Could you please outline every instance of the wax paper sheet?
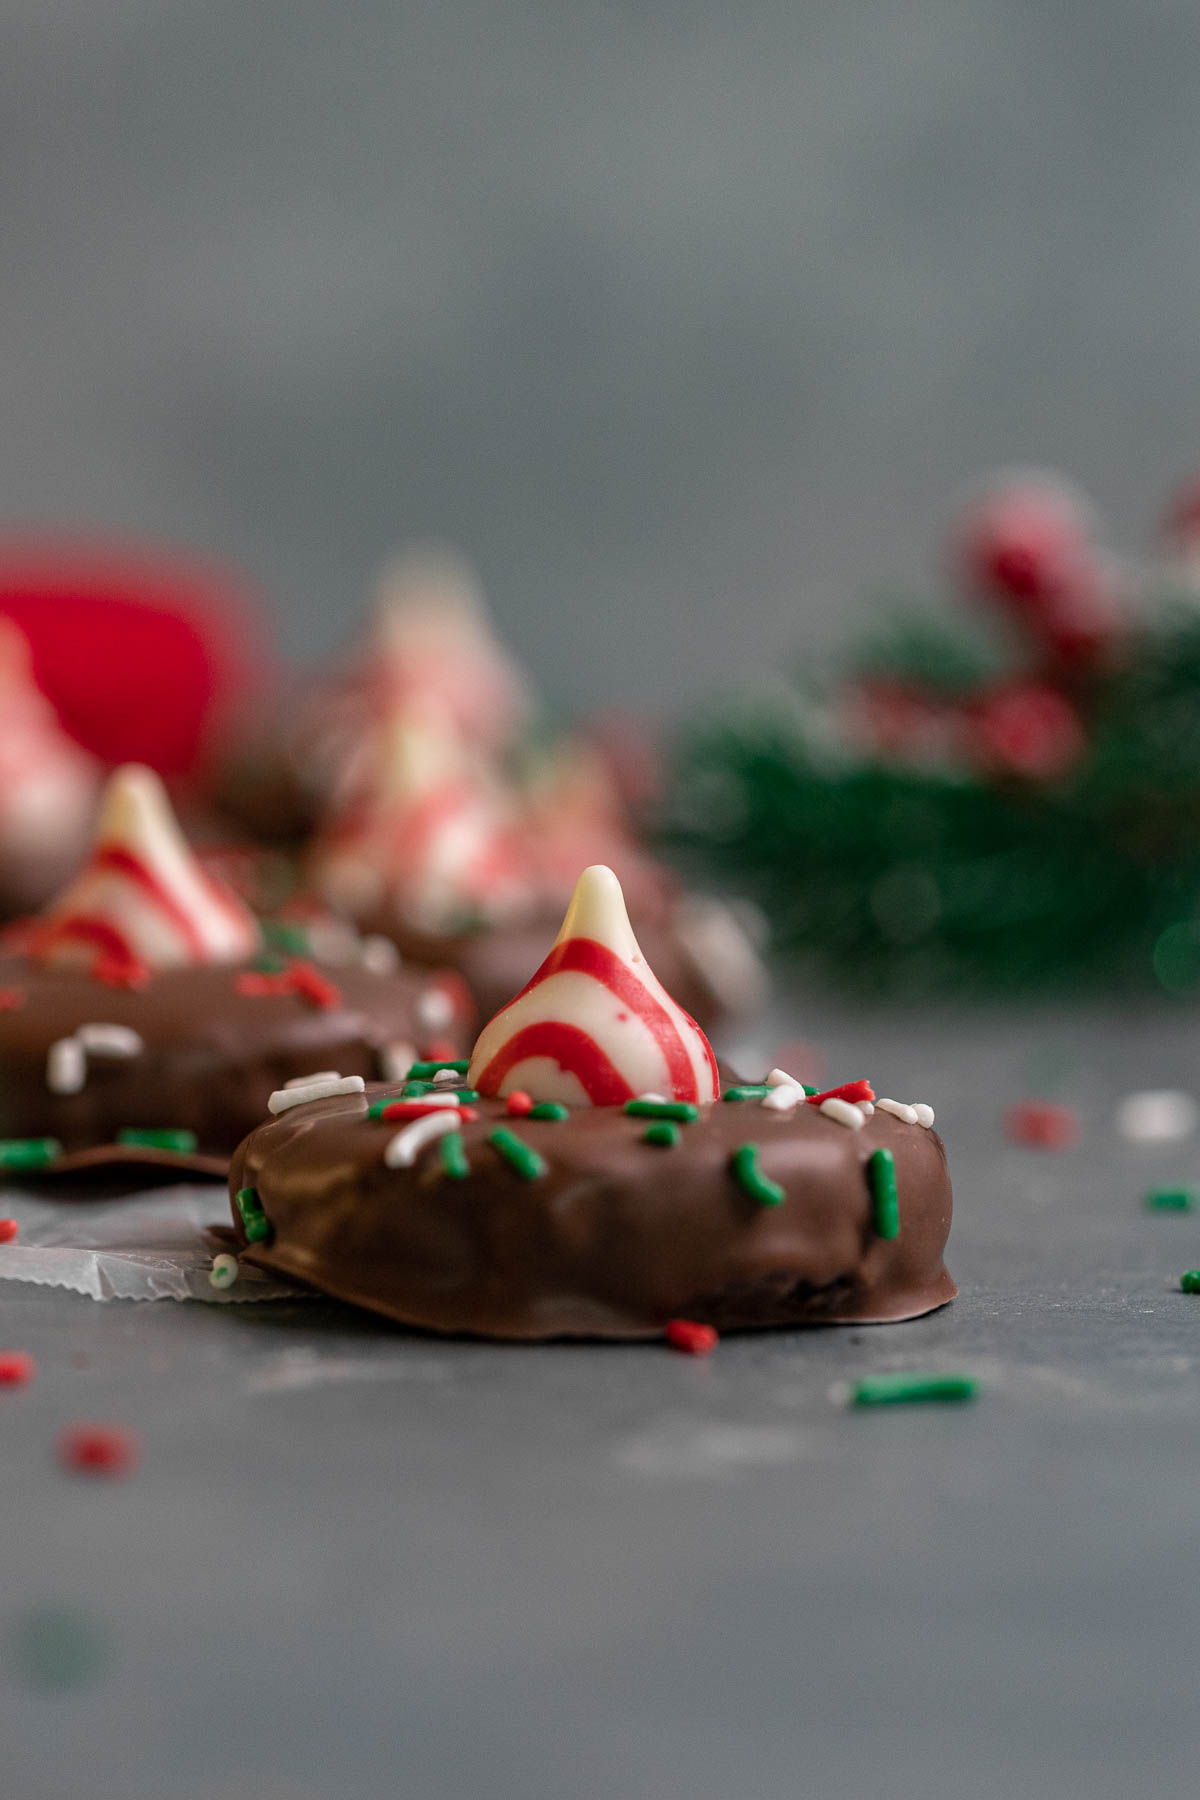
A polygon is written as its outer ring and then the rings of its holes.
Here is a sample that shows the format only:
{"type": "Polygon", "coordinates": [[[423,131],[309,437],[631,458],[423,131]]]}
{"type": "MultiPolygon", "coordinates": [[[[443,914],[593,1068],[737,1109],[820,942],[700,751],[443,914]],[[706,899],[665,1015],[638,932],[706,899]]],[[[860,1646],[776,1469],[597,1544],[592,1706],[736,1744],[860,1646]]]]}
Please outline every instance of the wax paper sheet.
{"type": "Polygon", "coordinates": [[[0,1247],[0,1283],[11,1281],[68,1289],[97,1300],[192,1300],[226,1304],[307,1296],[307,1291],[246,1264],[231,1288],[217,1290],[208,1280],[214,1254],[222,1247],[212,1230],[230,1225],[229,1203],[224,1186],[176,1184],[116,1198],[82,1203],[31,1195],[5,1188],[0,1194],[0,1213],[19,1222],[18,1240],[0,1247]]]}

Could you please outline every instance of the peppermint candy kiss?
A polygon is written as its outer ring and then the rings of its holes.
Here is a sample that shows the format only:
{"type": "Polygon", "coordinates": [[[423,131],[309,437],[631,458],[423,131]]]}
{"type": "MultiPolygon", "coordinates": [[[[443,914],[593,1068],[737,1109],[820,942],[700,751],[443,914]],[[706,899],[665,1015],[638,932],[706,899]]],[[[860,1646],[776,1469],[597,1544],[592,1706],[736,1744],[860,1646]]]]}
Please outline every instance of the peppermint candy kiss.
{"type": "Polygon", "coordinates": [[[649,1090],[675,1100],[708,1103],[719,1096],[719,1080],[713,1052],[700,1028],[668,995],[645,962],[629,921],[620,884],[610,868],[596,864],[582,873],[551,953],[525,988],[485,1026],[474,1048],[467,1079],[483,1095],[506,1095],[519,1088],[538,1101],[559,1101],[571,1104],[618,1105],[649,1090]]]}
{"type": "Polygon", "coordinates": [[[261,939],[253,917],[232,892],[204,872],[185,841],[158,775],[143,765],[127,764],[115,770],[106,787],[91,854],[82,869],[42,916],[35,930],[30,954],[45,966],[89,967],[98,957],[154,968],[239,961],[255,953],[261,939]]]}

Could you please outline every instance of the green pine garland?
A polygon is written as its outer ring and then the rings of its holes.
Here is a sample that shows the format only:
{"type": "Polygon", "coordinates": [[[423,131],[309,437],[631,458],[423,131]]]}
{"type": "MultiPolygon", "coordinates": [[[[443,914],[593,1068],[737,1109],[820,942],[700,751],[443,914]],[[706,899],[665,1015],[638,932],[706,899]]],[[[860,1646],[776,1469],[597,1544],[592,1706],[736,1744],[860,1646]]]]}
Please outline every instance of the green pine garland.
{"type": "MultiPolygon", "coordinates": [[[[781,948],[809,953],[838,978],[874,993],[996,991],[1090,984],[1154,984],[1177,992],[1200,990],[1200,618],[1183,607],[1163,614],[1129,643],[1119,671],[1093,677],[1080,705],[1088,730],[1088,752],[1069,776],[1052,783],[986,779],[968,770],[931,773],[884,759],[866,761],[827,741],[817,710],[802,698],[737,707],[691,731],[679,751],[664,822],[664,841],[684,863],[759,901],[781,948]]],[[[908,637],[916,656],[871,650],[859,668],[920,677],[930,689],[940,668],[942,691],[973,685],[975,663],[947,661],[945,641],[908,637]]]]}

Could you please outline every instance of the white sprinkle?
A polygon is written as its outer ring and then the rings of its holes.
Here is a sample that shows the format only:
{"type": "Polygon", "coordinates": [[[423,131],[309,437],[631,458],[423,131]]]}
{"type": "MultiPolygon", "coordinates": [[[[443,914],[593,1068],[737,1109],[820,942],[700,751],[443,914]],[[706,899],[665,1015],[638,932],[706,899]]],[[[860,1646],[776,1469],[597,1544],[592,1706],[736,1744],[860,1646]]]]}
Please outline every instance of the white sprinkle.
{"type": "Polygon", "coordinates": [[[853,1130],[861,1129],[866,1123],[865,1115],[857,1105],[836,1097],[832,1097],[822,1102],[819,1109],[822,1114],[853,1130]]]}
{"type": "Polygon", "coordinates": [[[364,938],[360,953],[362,966],[373,974],[386,975],[394,972],[401,964],[400,952],[391,940],[380,935],[373,934],[364,938]]]}
{"type": "Polygon", "coordinates": [[[406,1078],[408,1070],[416,1060],[415,1048],[411,1043],[396,1042],[381,1047],[377,1054],[382,1078],[389,1082],[400,1082],[406,1078]]]}
{"type": "Polygon", "coordinates": [[[759,1101],[762,1108],[783,1112],[789,1112],[793,1110],[806,1099],[803,1087],[797,1084],[779,1084],[772,1087],[770,1092],[759,1101]]]}
{"type": "Polygon", "coordinates": [[[1172,1141],[1190,1136],[1195,1131],[1197,1120],[1197,1104],[1190,1095],[1177,1090],[1136,1091],[1123,1097],[1116,1109],[1117,1130],[1124,1138],[1137,1142],[1172,1141]]]}
{"type": "Polygon", "coordinates": [[[127,1059],[140,1055],[145,1048],[143,1040],[139,1033],[127,1026],[115,1023],[87,1023],[79,1026],[76,1036],[88,1054],[127,1059]]]}
{"type": "Polygon", "coordinates": [[[216,1289],[226,1289],[232,1286],[237,1280],[240,1272],[238,1260],[235,1256],[228,1254],[219,1254],[214,1258],[209,1275],[210,1284],[216,1289]]]}
{"type": "Polygon", "coordinates": [[[422,1149],[438,1137],[456,1129],[459,1123],[457,1112],[439,1107],[438,1111],[430,1113],[406,1126],[391,1139],[385,1148],[383,1159],[386,1166],[395,1168],[411,1166],[422,1149]]]}
{"type": "Polygon", "coordinates": [[[773,1087],[784,1085],[804,1086],[799,1081],[781,1068],[775,1067],[768,1072],[764,1079],[766,1085],[773,1087]]]}
{"type": "Polygon", "coordinates": [[[880,1098],[875,1102],[876,1108],[892,1114],[907,1124],[917,1124],[917,1114],[915,1109],[910,1105],[888,1098],[880,1098]]]}
{"type": "Polygon", "coordinates": [[[912,1109],[916,1117],[916,1122],[920,1125],[927,1128],[933,1125],[935,1117],[934,1109],[927,1103],[913,1103],[912,1109]]]}
{"type": "Polygon", "coordinates": [[[453,1087],[464,1085],[463,1078],[456,1070],[443,1068],[438,1070],[433,1074],[432,1079],[434,1086],[453,1087]]]}
{"type": "Polygon", "coordinates": [[[308,1086],[314,1083],[341,1080],[340,1072],[336,1070],[326,1070],[314,1072],[290,1079],[284,1083],[285,1090],[308,1086]]]}
{"type": "Polygon", "coordinates": [[[63,1095],[79,1093],[84,1087],[86,1080],[86,1057],[83,1045],[75,1036],[56,1040],[50,1046],[47,1054],[46,1071],[46,1086],[53,1093],[63,1095]]]}
{"type": "Polygon", "coordinates": [[[867,1119],[873,1116],[875,1109],[875,1104],[870,1101],[864,1100],[856,1103],[867,1119]]]}
{"type": "Polygon", "coordinates": [[[365,1085],[362,1076],[350,1076],[343,1078],[333,1078],[308,1082],[304,1085],[285,1088],[272,1093],[268,1101],[268,1108],[271,1113],[277,1115],[297,1105],[336,1096],[363,1093],[365,1085]]]}
{"type": "Polygon", "coordinates": [[[432,1030],[443,1030],[451,1024],[455,1017],[455,1008],[450,996],[443,988],[435,987],[427,990],[418,997],[416,1004],[417,1015],[423,1025],[432,1030]]]}
{"type": "Polygon", "coordinates": [[[656,1092],[649,1091],[636,1095],[635,1099],[640,1102],[646,1102],[656,1104],[667,1104],[666,1099],[664,1095],[656,1092]]]}
{"type": "Polygon", "coordinates": [[[400,1104],[413,1104],[423,1106],[434,1106],[440,1108],[457,1108],[461,1105],[456,1094],[451,1092],[431,1092],[415,1098],[410,1102],[396,1102],[400,1104]]]}

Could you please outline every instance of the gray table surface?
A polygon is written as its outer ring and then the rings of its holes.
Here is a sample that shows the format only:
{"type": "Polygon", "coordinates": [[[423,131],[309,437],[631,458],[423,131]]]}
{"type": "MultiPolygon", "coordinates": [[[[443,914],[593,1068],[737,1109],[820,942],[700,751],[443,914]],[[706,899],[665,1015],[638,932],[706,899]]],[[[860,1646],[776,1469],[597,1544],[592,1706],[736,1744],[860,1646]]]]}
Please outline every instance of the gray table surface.
{"type": "Polygon", "coordinates": [[[949,1261],[963,1291],[946,1311],[907,1326],[729,1338],[707,1362],[650,1347],[498,1347],[407,1336],[325,1302],[235,1307],[94,1302],[68,1294],[0,1285],[0,1347],[32,1350],[40,1366],[34,1385],[0,1394],[0,1790],[8,1800],[379,1800],[730,1800],[1171,1796],[1195,1793],[1200,1302],[1178,1292],[1179,1271],[1200,1264],[1200,1219],[1146,1213],[1146,1188],[1200,1177],[1198,1141],[1150,1150],[1121,1143],[1111,1115],[1119,1094],[1143,1085],[1200,1088],[1197,1018],[1188,1008],[1024,1012],[994,1019],[843,1010],[799,1002],[800,1033],[823,1046],[835,1079],[868,1074],[884,1092],[933,1101],[949,1145],[958,1203],[949,1261]],[[964,1368],[983,1378],[983,1396],[966,1406],[851,1413],[830,1395],[840,1379],[889,1368],[964,1368]],[[54,1461],[55,1432],[78,1417],[125,1422],[143,1441],[139,1471],[121,1483],[71,1478],[54,1461]],[[998,1123],[1004,1105],[1038,1089],[1079,1107],[1081,1146],[1058,1156],[1007,1144],[998,1123]],[[52,1687],[28,1660],[29,1632],[59,1608],[95,1653],[74,1684],[52,1687]]]}

